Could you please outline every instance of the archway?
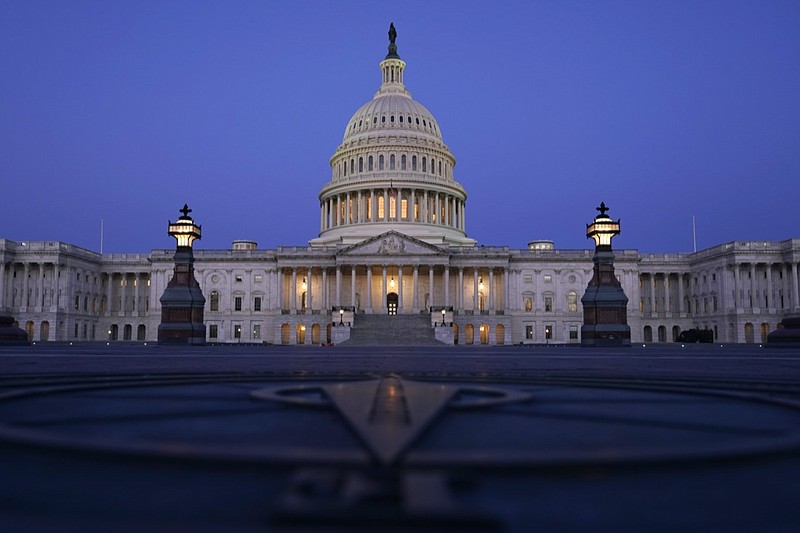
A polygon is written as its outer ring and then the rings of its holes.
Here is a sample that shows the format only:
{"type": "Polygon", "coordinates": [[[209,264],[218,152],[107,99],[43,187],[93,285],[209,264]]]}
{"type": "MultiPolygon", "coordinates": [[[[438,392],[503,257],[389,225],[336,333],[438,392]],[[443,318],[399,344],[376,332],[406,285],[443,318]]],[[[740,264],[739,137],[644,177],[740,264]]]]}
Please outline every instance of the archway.
{"type": "Polygon", "coordinates": [[[658,337],[658,342],[662,343],[667,341],[666,340],[666,327],[662,325],[658,327],[657,331],[658,337]]]}
{"type": "Polygon", "coordinates": [[[137,341],[142,341],[146,340],[146,327],[144,324],[140,324],[137,329],[137,341]]]}
{"type": "Polygon", "coordinates": [[[25,329],[27,333],[28,337],[28,341],[31,342],[33,341],[34,333],[35,326],[33,321],[29,321],[26,323],[26,327],[25,329]]]}
{"type": "Polygon", "coordinates": [[[124,325],[123,340],[128,341],[132,340],[132,326],[129,324],[124,325]]]}
{"type": "Polygon", "coordinates": [[[653,337],[652,330],[651,326],[648,325],[643,327],[643,341],[646,342],[652,342],[653,337]]]}
{"type": "Polygon", "coordinates": [[[388,314],[391,315],[397,315],[398,305],[399,299],[397,293],[392,292],[388,293],[386,298],[388,314]]]}
{"type": "Polygon", "coordinates": [[[109,340],[113,340],[114,341],[118,340],[119,331],[119,326],[116,324],[112,324],[109,330],[109,340]]]}
{"type": "Polygon", "coordinates": [[[49,339],[49,322],[47,321],[43,321],[40,325],[40,341],[48,341],[49,339]]]}
{"type": "Polygon", "coordinates": [[[289,323],[285,323],[281,325],[281,344],[286,345],[290,344],[290,338],[291,332],[289,323]]]}
{"type": "Polygon", "coordinates": [[[760,329],[761,343],[766,343],[767,341],[767,337],[769,333],[769,324],[765,322],[760,325],[760,329]]]}
{"type": "Polygon", "coordinates": [[[326,342],[330,344],[332,341],[332,329],[333,325],[332,323],[328,323],[326,327],[326,342]]]}
{"type": "Polygon", "coordinates": [[[502,345],[504,344],[505,332],[505,328],[503,324],[497,324],[495,330],[496,344],[498,345],[502,345]]]}
{"type": "Polygon", "coordinates": [[[470,345],[474,344],[474,326],[471,324],[467,324],[465,330],[465,344],[470,345]]]}
{"type": "Polygon", "coordinates": [[[459,327],[457,323],[453,323],[453,334],[454,344],[458,344],[459,327]]]}
{"type": "Polygon", "coordinates": [[[745,343],[754,343],[754,327],[752,323],[749,322],[744,325],[745,343]]]}
{"type": "Polygon", "coordinates": [[[311,340],[312,344],[319,344],[320,342],[320,324],[316,323],[313,323],[311,329],[311,340]]]}
{"type": "Polygon", "coordinates": [[[675,342],[677,341],[679,336],[680,336],[681,330],[681,329],[678,325],[674,325],[672,329],[672,341],[675,342]]]}
{"type": "Polygon", "coordinates": [[[485,324],[481,324],[479,329],[480,333],[480,343],[486,346],[489,342],[489,326],[485,324]]]}
{"type": "Polygon", "coordinates": [[[296,327],[296,344],[305,344],[306,330],[306,326],[303,324],[298,324],[296,327]]]}

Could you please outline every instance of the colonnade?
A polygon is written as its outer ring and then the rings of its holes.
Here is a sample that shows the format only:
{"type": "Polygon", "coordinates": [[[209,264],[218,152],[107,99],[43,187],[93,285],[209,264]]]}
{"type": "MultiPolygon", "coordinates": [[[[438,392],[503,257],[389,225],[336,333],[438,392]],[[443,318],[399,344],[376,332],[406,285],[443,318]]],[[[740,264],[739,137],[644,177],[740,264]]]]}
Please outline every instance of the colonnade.
{"type": "Polygon", "coordinates": [[[362,189],[331,195],[321,201],[320,229],[323,231],[344,225],[387,222],[403,222],[447,225],[465,232],[465,200],[460,196],[426,189],[406,188],[379,188],[377,189],[362,189]]]}
{"type": "Polygon", "coordinates": [[[151,299],[150,282],[151,277],[149,272],[110,272],[105,275],[106,280],[105,287],[105,297],[100,306],[100,313],[106,316],[114,314],[122,314],[131,313],[135,316],[149,311],[151,299]]]}
{"type": "Polygon", "coordinates": [[[504,310],[509,298],[507,268],[490,266],[468,267],[441,265],[400,264],[362,265],[351,264],[332,267],[290,267],[278,268],[278,300],[281,310],[293,313],[323,311],[339,307],[353,307],[367,313],[388,312],[387,302],[391,294],[397,295],[397,313],[419,312],[434,307],[452,307],[457,311],[469,313],[483,312],[491,314],[504,310]]]}

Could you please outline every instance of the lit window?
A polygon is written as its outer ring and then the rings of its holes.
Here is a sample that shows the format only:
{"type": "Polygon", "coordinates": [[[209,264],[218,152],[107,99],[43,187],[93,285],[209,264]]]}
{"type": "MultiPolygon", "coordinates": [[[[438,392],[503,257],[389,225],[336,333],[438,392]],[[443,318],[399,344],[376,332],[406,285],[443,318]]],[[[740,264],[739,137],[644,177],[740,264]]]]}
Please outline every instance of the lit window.
{"type": "Polygon", "coordinates": [[[405,220],[406,219],[408,218],[408,201],[406,198],[402,198],[401,203],[401,218],[405,220]]]}
{"type": "Polygon", "coordinates": [[[254,298],[254,305],[253,307],[254,311],[261,311],[262,299],[259,295],[254,298]]]}
{"type": "Polygon", "coordinates": [[[390,196],[389,201],[389,217],[392,218],[396,218],[396,197],[392,196],[390,196]]]}
{"type": "Polygon", "coordinates": [[[254,276],[254,283],[262,283],[263,279],[262,275],[258,274],[257,274],[255,275],[254,276]]]}
{"type": "Polygon", "coordinates": [[[219,293],[216,291],[212,291],[210,294],[210,310],[213,311],[219,311],[219,293]]]}
{"type": "Polygon", "coordinates": [[[547,283],[551,283],[552,281],[552,275],[548,274],[544,275],[544,282],[547,283]]]}
{"type": "Polygon", "coordinates": [[[235,276],[235,282],[242,282],[243,280],[243,276],[238,274],[236,275],[235,276]]]}
{"type": "Polygon", "coordinates": [[[570,291],[567,296],[568,304],[568,308],[569,312],[576,312],[577,310],[577,293],[573,291],[570,291]]]}
{"type": "Polygon", "coordinates": [[[384,197],[379,195],[378,200],[378,219],[382,221],[385,217],[385,204],[384,197]]]}
{"type": "Polygon", "coordinates": [[[530,297],[525,297],[524,300],[524,308],[526,312],[531,312],[532,310],[532,298],[530,297]]]}
{"type": "Polygon", "coordinates": [[[259,324],[254,324],[253,327],[253,339],[260,339],[261,337],[261,325],[259,324]]]}
{"type": "Polygon", "coordinates": [[[241,311],[242,309],[242,297],[240,296],[235,296],[234,301],[234,310],[237,311],[241,311]]]}
{"type": "Polygon", "coordinates": [[[570,340],[577,340],[578,338],[578,326],[576,325],[570,325],[569,328],[569,336],[570,340]]]}

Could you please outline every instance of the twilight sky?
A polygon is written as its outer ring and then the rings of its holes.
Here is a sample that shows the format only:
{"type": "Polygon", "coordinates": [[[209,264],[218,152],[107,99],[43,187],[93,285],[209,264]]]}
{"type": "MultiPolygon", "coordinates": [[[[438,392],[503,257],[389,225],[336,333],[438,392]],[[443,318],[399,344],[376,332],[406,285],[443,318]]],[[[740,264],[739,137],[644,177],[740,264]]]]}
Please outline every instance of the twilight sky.
{"type": "Polygon", "coordinates": [[[395,22],[399,55],[406,61],[405,86],[438,119],[445,141],[457,159],[455,175],[467,190],[467,233],[481,244],[522,248],[532,239],[553,239],[557,248],[591,248],[584,231],[601,199],[623,223],[614,247],[657,252],[692,251],[692,214],[696,215],[698,249],[735,240],[781,240],[800,236],[800,2],[759,0],[503,1],[120,1],[4,0],[0,5],[0,239],[60,240],[99,251],[101,218],[105,229],[104,252],[142,252],[175,246],[165,227],[186,201],[205,232],[197,248],[228,248],[233,239],[255,239],[261,248],[305,244],[319,233],[318,191],[330,178],[329,159],[340,142],[348,119],[380,86],[378,64],[386,54],[388,22],[395,22]]]}

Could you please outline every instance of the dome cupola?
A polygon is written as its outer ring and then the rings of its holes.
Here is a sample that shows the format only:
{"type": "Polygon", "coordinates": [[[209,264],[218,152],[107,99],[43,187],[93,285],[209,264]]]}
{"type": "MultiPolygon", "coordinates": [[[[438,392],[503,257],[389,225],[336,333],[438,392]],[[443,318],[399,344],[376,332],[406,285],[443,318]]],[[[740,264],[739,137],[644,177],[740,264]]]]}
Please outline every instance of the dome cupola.
{"type": "Polygon", "coordinates": [[[380,63],[381,85],[371,100],[359,108],[347,123],[341,143],[331,158],[332,179],[322,189],[319,196],[321,215],[319,236],[310,242],[311,246],[348,245],[394,230],[433,244],[474,246],[475,241],[466,237],[465,226],[466,191],[454,178],[453,171],[456,161],[443,139],[439,124],[425,106],[414,100],[404,84],[405,63],[397,52],[395,27],[390,24],[388,54],[380,63]]]}

